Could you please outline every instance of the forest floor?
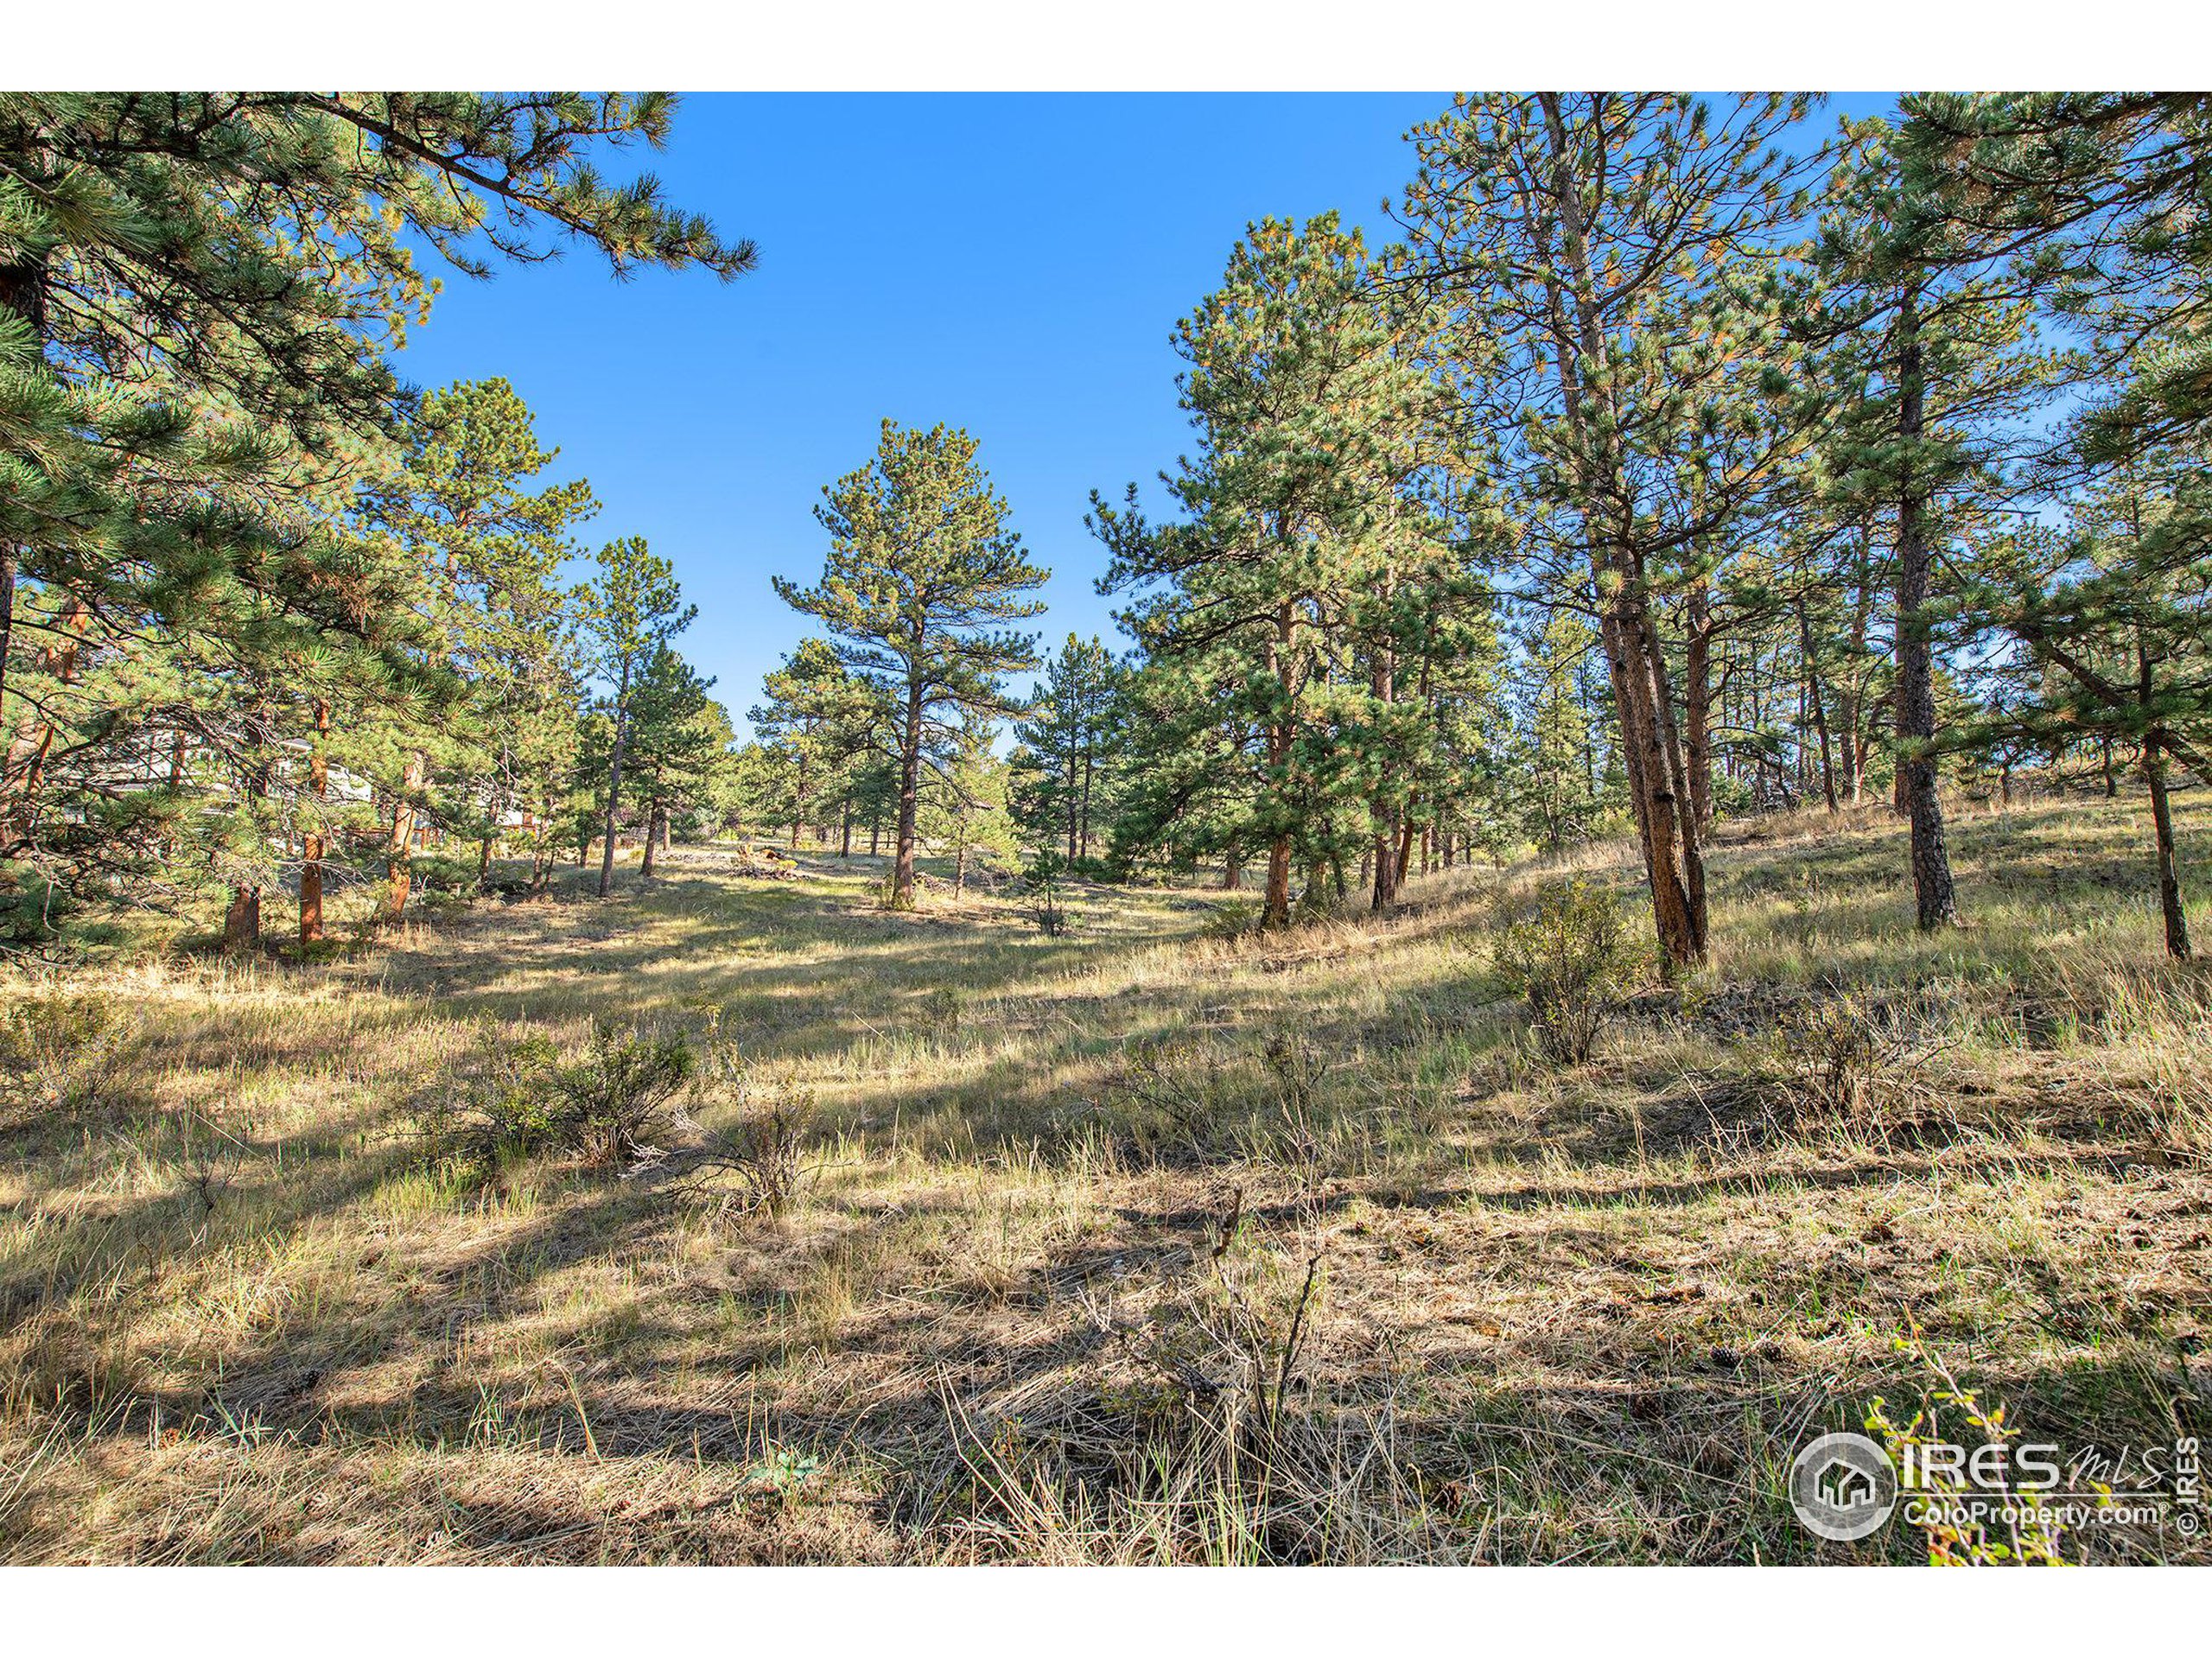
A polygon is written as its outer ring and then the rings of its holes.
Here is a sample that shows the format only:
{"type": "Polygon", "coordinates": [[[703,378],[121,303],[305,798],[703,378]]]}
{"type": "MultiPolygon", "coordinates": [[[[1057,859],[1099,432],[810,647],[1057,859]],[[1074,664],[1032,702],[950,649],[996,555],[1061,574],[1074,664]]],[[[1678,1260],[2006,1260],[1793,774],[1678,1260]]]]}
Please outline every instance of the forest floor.
{"type": "MultiPolygon", "coordinates": [[[[1215,893],[1078,887],[1067,933],[1046,938],[1012,898],[936,890],[917,916],[874,909],[875,863],[803,855],[798,880],[749,879],[728,849],[677,849],[663,881],[459,911],[319,965],[164,955],[85,971],[46,999],[104,1000],[98,1063],[67,1103],[0,1125],[0,1554],[16,1561],[1914,1560],[1929,1545],[1902,1518],[1861,1544],[1820,1543],[1796,1522],[1784,1487],[1794,1451],[1820,1428],[1861,1428],[1877,1401],[1901,1424],[1955,1378],[2034,1441],[2170,1449],[2212,1395],[2212,983],[2161,958],[2139,800],[1967,809],[1952,838],[1967,930],[1925,939],[1912,931],[1902,828],[1876,809],[1728,825],[1713,857],[1714,964],[1682,988],[1639,995],[1580,1067],[1545,1063],[1490,961],[1497,915],[1545,871],[1452,871],[1418,881],[1388,922],[1347,915],[1264,939],[1224,937],[1215,893]],[[596,1017],[704,1027],[711,1011],[746,1065],[688,1103],[678,1137],[740,1128],[779,1108],[810,1124],[805,1173],[779,1216],[652,1167],[626,1175],[543,1156],[484,1174],[431,1154],[418,1126],[495,1046],[533,1031],[575,1046],[596,1017]],[[1859,1056],[1846,1097],[1817,1098],[1813,1032],[1842,1029],[1859,1056]]],[[[2068,1559],[2208,1559],[2203,1539],[2149,1522],[2067,1533],[2068,1559]]],[[[2184,868],[2212,866],[2212,798],[2183,797],[2184,868]]],[[[1638,902],[1624,847],[1577,861],[1638,902]]]]}

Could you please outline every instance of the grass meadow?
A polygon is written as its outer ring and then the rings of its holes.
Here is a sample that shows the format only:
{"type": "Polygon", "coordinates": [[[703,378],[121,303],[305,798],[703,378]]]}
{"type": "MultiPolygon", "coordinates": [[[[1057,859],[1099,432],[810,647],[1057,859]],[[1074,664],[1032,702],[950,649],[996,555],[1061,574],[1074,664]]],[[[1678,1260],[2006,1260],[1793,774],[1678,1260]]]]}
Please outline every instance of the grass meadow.
{"type": "MultiPolygon", "coordinates": [[[[1929,1407],[1954,1427],[1966,1391],[2034,1440],[2144,1446],[2201,1430],[2212,1367],[2212,981],[2159,955],[2143,804],[2125,798],[1967,810],[1952,842],[1967,930],[1926,939],[1912,930],[1903,826],[1876,809],[1726,826],[1713,860],[1714,963],[1689,983],[1637,993],[1578,1067],[1544,1060],[1491,958],[1497,921],[1550,868],[1457,870],[1416,881],[1388,921],[1351,912],[1262,939],[1230,931],[1217,892],[1075,887],[1070,930],[1048,938],[1011,894],[933,888],[917,915],[875,908],[876,862],[802,855],[797,880],[763,880],[732,847],[679,848],[652,886],[449,909],[312,964],[149,948],[8,988],[50,1042],[0,1131],[0,1556],[19,1562],[1831,1561],[1925,1559],[1929,1541],[1902,1523],[1860,1544],[1820,1543],[1795,1522],[1783,1482],[1807,1434],[1929,1407]],[[543,1154],[482,1166],[442,1155],[423,1127],[498,1048],[533,1033],[573,1050],[599,1019],[718,1034],[727,1061],[687,1087],[656,1160],[624,1172],[543,1154]],[[795,1187],[772,1211],[673,1154],[775,1115],[798,1138],[795,1187]],[[1815,1044],[1842,1010],[1848,1088],[1815,1044]]],[[[2208,1560],[2202,1539],[2101,1526],[2056,1541],[2067,1560],[2208,1560]]],[[[2212,864],[2212,801],[2183,802],[2183,868],[2212,864]]],[[[1625,843],[1573,861],[1638,902],[1625,843]]]]}

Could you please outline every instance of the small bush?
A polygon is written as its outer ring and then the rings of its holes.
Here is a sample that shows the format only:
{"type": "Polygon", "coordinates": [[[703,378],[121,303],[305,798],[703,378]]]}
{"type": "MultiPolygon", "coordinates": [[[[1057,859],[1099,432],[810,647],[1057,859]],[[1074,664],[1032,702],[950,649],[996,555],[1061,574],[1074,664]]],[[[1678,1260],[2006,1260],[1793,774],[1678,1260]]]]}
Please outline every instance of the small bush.
{"type": "Polygon", "coordinates": [[[689,1160],[682,1178],[696,1189],[721,1177],[733,1178],[735,1187],[720,1189],[724,1207],[743,1213],[765,1213],[772,1219],[780,1218],[788,1210],[810,1169],[804,1156],[813,1135],[815,1108],[812,1095],[801,1093],[765,1112],[758,1112],[733,1132],[714,1136],[689,1160]]]}
{"type": "Polygon", "coordinates": [[[1237,1104],[1232,1077],[1215,1046],[1185,1033],[1132,1039],[1124,1045],[1119,1070],[1110,1086],[1117,1120],[1127,1125],[1137,1151],[1151,1154],[1165,1144],[1198,1148],[1211,1146],[1237,1104]]]}
{"type": "Polygon", "coordinates": [[[535,1033],[505,1042],[487,1033],[480,1039],[476,1056],[458,1084],[435,1103],[424,1128],[434,1155],[490,1170],[552,1148],[559,1142],[558,1096],[553,1084],[559,1056],[550,1039],[535,1033]]]}
{"type": "Polygon", "coordinates": [[[550,1039],[534,1033],[512,1041],[487,1038],[469,1072],[434,1107],[425,1128],[434,1156],[461,1161],[486,1172],[516,1160],[552,1152],[571,1153],[594,1165],[628,1164],[651,1150],[646,1141],[665,1126],[669,1104],[697,1071],[696,1055],[680,1033],[652,1033],[609,1022],[600,1022],[581,1058],[565,1065],[550,1039]]]}
{"type": "Polygon", "coordinates": [[[1063,882],[1067,868],[1065,859],[1049,849],[1043,851],[1023,874],[1023,890],[1027,911],[1035,925],[1048,938],[1058,938],[1066,931],[1070,920],[1063,893],[1063,882]]]}
{"type": "Polygon", "coordinates": [[[1789,1009],[1777,1021],[1769,1040],[1770,1050],[1794,1104],[1805,1116],[1839,1119],[1858,1126],[1877,1122],[1885,1109],[1904,1103],[1919,1091],[1912,1073],[1930,1055],[1894,1010],[1874,1007],[1848,995],[1789,1009]]]}
{"type": "Polygon", "coordinates": [[[1261,1057],[1274,1084],[1282,1111],[1290,1117],[1302,1121],[1314,1107],[1319,1084],[1331,1065],[1327,1055],[1302,1029],[1285,1024],[1268,1033],[1261,1046],[1261,1057]]]}
{"type": "Polygon", "coordinates": [[[927,993],[920,999],[918,1024],[940,1040],[949,1039],[959,1031],[962,1018],[963,999],[957,988],[944,985],[927,993]]]}
{"type": "Polygon", "coordinates": [[[1199,931],[1201,937],[1224,942],[1240,938],[1257,931],[1261,914],[1260,907],[1249,900],[1231,899],[1210,905],[1199,931]]]}
{"type": "MultiPolygon", "coordinates": [[[[1935,1501],[1907,1510],[1908,1521],[1922,1529],[1929,1566],[2065,1565],[2063,1525],[2039,1516],[2033,1505],[2003,1505],[1987,1522],[1955,1521],[1951,1503],[1976,1495],[1974,1487],[1920,1457],[1918,1492],[1935,1501]]],[[[1950,1367],[1930,1349],[1922,1328],[1907,1314],[1907,1334],[1891,1338],[1894,1350],[1917,1361],[1936,1383],[1930,1401],[1902,1426],[1892,1419],[1882,1397],[1874,1397],[1864,1422],[1866,1432],[1879,1438],[1893,1465],[1905,1467],[1910,1450],[1964,1443],[1967,1437],[1958,1422],[1945,1424],[1938,1415],[1942,1408],[1952,1408],[1981,1447],[2005,1448],[2023,1432],[2008,1421],[2005,1407],[1986,1408],[1974,1392],[1961,1386],[1950,1367]]],[[[2084,1482],[2102,1503],[2113,1497],[2111,1486],[2091,1477],[2084,1482]]]]}
{"type": "Polygon", "coordinates": [[[140,1020],[126,1005],[104,994],[75,995],[45,992],[12,1001],[0,1015],[0,1104],[11,1113],[38,1114],[83,1110],[98,1106],[111,1089],[115,1063],[137,1034],[140,1020]]]}
{"type": "Polygon", "coordinates": [[[1095,1328],[1162,1387],[1181,1394],[1185,1421],[1264,1471],[1281,1451],[1287,1415],[1306,1392],[1300,1370],[1325,1288],[1325,1246],[1310,1213],[1296,1237],[1263,1244],[1245,1216],[1243,1190],[1239,1186],[1209,1224],[1212,1237],[1206,1269],[1172,1279],[1166,1297],[1138,1322],[1124,1320],[1109,1300],[1087,1291],[1084,1300],[1095,1328]]]}
{"type": "Polygon", "coordinates": [[[585,1058],[556,1074],[563,1107],[560,1121],[563,1140],[594,1164],[628,1163],[644,1151],[646,1140],[664,1125],[668,1104],[695,1073],[697,1059],[682,1033],[651,1033],[607,1021],[596,1022],[585,1058]]]}
{"type": "Polygon", "coordinates": [[[1616,896],[1579,878],[1543,883],[1529,912],[1502,929],[1496,947],[1496,965],[1529,1006],[1535,1038],[1545,1056],[1560,1064],[1580,1064],[1589,1058],[1600,1027],[1622,994],[1634,983],[1643,969],[1643,952],[1630,941],[1626,917],[1616,896]]]}

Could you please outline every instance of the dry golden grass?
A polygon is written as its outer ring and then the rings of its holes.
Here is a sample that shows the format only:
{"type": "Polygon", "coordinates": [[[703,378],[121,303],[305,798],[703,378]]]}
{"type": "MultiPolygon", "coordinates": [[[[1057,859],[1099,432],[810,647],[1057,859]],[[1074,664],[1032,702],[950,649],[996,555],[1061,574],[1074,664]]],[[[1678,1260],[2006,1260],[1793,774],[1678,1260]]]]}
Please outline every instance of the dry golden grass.
{"type": "MultiPolygon", "coordinates": [[[[1891,1345],[1907,1322],[2040,1439],[2169,1442],[2212,1384],[2200,1355],[2212,1283],[2212,1018],[2202,979],[2158,962],[2137,804],[2024,805],[1955,827],[1967,931],[1929,940],[1911,930],[1901,830],[1879,813],[1764,821],[1731,830],[1714,856],[1716,964],[1688,987],[1640,997],[1580,1069],[1541,1063],[1489,963],[1495,907],[1545,872],[1454,872],[1415,884],[1397,918],[1342,917],[1266,942],[1206,937],[1212,894],[1081,889],[1070,935],[1046,940],[988,894],[899,918],[872,908],[868,861],[809,859],[800,882],[745,880],[718,850],[678,851],[669,880],[601,906],[578,894],[449,915],[316,967],[156,957],[86,970],[50,994],[111,998],[127,1036],[84,1096],[0,1129],[0,1541],[13,1560],[1910,1560],[1902,1526],[1860,1547],[1819,1546],[1789,1516],[1783,1476],[1808,1428],[1859,1426],[1877,1394],[1906,1414],[1931,1382],[1891,1345]],[[426,1159],[411,1124],[486,1039],[536,1029],[572,1044],[601,1015],[702,1026],[713,1008],[745,1052],[747,1090],[694,1103],[703,1133],[776,1103],[812,1100],[811,1175],[777,1220],[646,1170],[631,1179],[544,1159],[477,1173],[426,1159]],[[1905,1011],[1923,1037],[1876,1111],[1824,1116],[1794,1096],[1776,1023],[1841,990],[1905,1011]]],[[[2069,1541],[2077,1554],[2186,1556],[2180,1540],[2114,1533],[2069,1541]]],[[[2212,810],[2190,803],[2184,858],[2212,854],[2212,810]]],[[[1627,887],[1624,849],[1604,846],[1577,861],[1627,887]]]]}

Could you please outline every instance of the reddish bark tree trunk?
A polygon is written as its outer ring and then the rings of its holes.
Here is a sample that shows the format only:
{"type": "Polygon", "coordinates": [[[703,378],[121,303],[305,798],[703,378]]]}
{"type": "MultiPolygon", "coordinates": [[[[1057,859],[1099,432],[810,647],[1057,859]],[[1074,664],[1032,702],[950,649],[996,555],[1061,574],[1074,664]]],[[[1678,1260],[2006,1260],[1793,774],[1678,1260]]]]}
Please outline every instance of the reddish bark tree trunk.
{"type": "Polygon", "coordinates": [[[1685,744],[1693,809],[1700,829],[1709,829],[1712,823],[1711,710],[1713,697],[1712,671],[1713,622],[1708,593],[1702,580],[1693,588],[1688,598],[1685,650],[1685,744]]]}
{"type": "Polygon", "coordinates": [[[224,934],[225,950],[237,952],[251,950],[257,947],[261,928],[260,908],[260,888],[257,886],[241,885],[235,887],[226,917],[224,934]]]}
{"type": "Polygon", "coordinates": [[[318,700],[315,705],[316,738],[309,760],[310,804],[307,828],[302,838],[302,863],[300,880],[299,938],[303,946],[325,938],[323,864],[327,852],[321,815],[327,791],[327,759],[326,747],[329,728],[330,709],[327,700],[318,700]]]}
{"type": "Polygon", "coordinates": [[[421,753],[410,753],[403,769],[402,793],[395,799],[392,825],[387,849],[387,889],[382,915],[384,921],[395,921],[402,918],[411,891],[411,858],[418,822],[414,798],[423,786],[427,763],[421,753]]]}

